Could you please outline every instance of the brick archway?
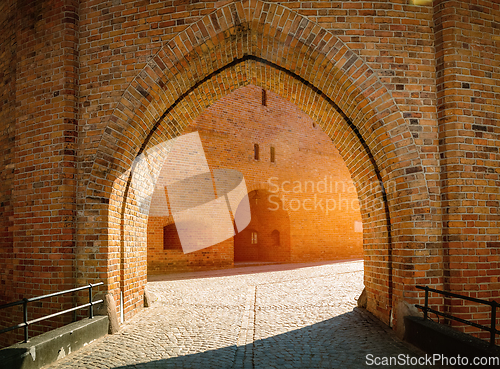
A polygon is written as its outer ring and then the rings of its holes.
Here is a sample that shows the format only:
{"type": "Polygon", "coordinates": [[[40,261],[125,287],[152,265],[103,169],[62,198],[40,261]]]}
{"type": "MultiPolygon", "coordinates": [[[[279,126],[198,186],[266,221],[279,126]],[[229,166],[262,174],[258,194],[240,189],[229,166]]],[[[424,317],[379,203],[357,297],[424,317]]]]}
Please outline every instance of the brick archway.
{"type": "MultiPolygon", "coordinates": [[[[291,101],[314,119],[330,137],[344,159],[358,190],[364,226],[365,280],[369,297],[369,309],[388,323],[395,300],[415,298],[417,294],[411,286],[424,279],[429,283],[440,283],[440,272],[435,270],[417,271],[412,264],[425,262],[406,250],[423,249],[440,263],[440,251],[432,246],[431,229],[438,227],[430,221],[432,201],[426,182],[425,168],[403,115],[390,94],[378,77],[360,58],[335,36],[304,17],[282,6],[258,1],[235,1],[204,17],[171,40],[153,57],[125,91],[104,132],[95,156],[79,221],[81,233],[93,229],[98,235],[92,245],[78,241],[78,278],[83,279],[99,277],[107,282],[108,289],[117,296],[121,285],[125,298],[126,317],[142,304],[142,291],[146,280],[145,265],[147,206],[143,190],[129,186],[134,159],[150,148],[179,135],[192,120],[216,100],[242,86],[253,84],[274,92],[291,101]],[[417,217],[421,222],[422,231],[418,240],[408,232],[417,217]]],[[[145,187],[155,184],[144,182],[145,187]]]]}

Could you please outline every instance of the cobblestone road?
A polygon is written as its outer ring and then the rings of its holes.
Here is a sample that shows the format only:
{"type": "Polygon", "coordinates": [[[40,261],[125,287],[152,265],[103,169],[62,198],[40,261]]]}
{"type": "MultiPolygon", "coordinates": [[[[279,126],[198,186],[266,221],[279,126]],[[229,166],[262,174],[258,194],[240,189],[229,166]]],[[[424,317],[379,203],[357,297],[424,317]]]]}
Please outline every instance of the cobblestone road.
{"type": "Polygon", "coordinates": [[[356,300],[363,288],[363,265],[360,261],[326,264],[305,264],[256,266],[209,272],[202,272],[153,278],[148,284],[157,301],[149,308],[145,309],[124,325],[118,334],[107,336],[43,369],[82,368],[262,368],[375,368],[366,364],[366,355],[371,354],[375,357],[395,357],[402,353],[416,358],[419,354],[395,338],[391,332],[363,310],[356,308],[356,300]]]}

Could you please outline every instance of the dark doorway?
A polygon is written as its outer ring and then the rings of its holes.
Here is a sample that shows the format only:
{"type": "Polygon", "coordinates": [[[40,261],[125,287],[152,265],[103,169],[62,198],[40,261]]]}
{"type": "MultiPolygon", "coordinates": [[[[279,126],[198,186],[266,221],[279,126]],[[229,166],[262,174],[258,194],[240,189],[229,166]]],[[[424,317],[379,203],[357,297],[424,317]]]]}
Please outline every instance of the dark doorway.
{"type": "Polygon", "coordinates": [[[265,262],[283,262],[290,261],[290,221],[288,213],[282,207],[276,205],[276,200],[270,201],[271,192],[263,190],[255,190],[249,193],[249,197],[251,214],[252,219],[248,227],[234,237],[234,262],[241,262],[254,261],[265,262]]]}

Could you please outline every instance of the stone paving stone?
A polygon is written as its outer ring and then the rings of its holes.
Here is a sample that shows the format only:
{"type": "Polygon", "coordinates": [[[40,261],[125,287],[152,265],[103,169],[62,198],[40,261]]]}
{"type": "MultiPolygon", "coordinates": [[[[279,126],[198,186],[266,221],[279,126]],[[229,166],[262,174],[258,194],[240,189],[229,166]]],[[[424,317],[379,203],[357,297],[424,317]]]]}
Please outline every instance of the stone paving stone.
{"type": "Polygon", "coordinates": [[[349,262],[254,266],[215,271],[152,277],[147,285],[156,300],[150,308],[145,309],[123,325],[119,333],[105,337],[45,368],[50,369],[83,368],[203,368],[263,368],[357,368],[376,367],[366,365],[366,355],[371,354],[375,357],[395,357],[401,354],[418,357],[420,352],[397,339],[389,329],[364,310],[356,308],[356,300],[363,288],[363,264],[360,260],[349,262]]]}

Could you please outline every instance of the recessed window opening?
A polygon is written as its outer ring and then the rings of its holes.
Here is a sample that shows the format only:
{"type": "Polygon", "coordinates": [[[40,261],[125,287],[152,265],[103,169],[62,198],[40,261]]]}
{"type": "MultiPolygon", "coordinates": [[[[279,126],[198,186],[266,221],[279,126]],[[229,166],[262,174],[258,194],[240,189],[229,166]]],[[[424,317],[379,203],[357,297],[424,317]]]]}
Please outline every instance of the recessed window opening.
{"type": "Polygon", "coordinates": [[[270,149],[270,160],[273,164],[275,161],[275,148],[271,146],[270,149]]]}
{"type": "Polygon", "coordinates": [[[256,231],[252,231],[251,234],[251,244],[257,244],[257,233],[256,231]]]}
{"type": "Polygon", "coordinates": [[[259,160],[259,146],[258,144],[254,144],[254,158],[255,160],[259,160]]]}
{"type": "Polygon", "coordinates": [[[263,106],[267,106],[267,93],[265,89],[262,89],[262,104],[263,106]]]}

